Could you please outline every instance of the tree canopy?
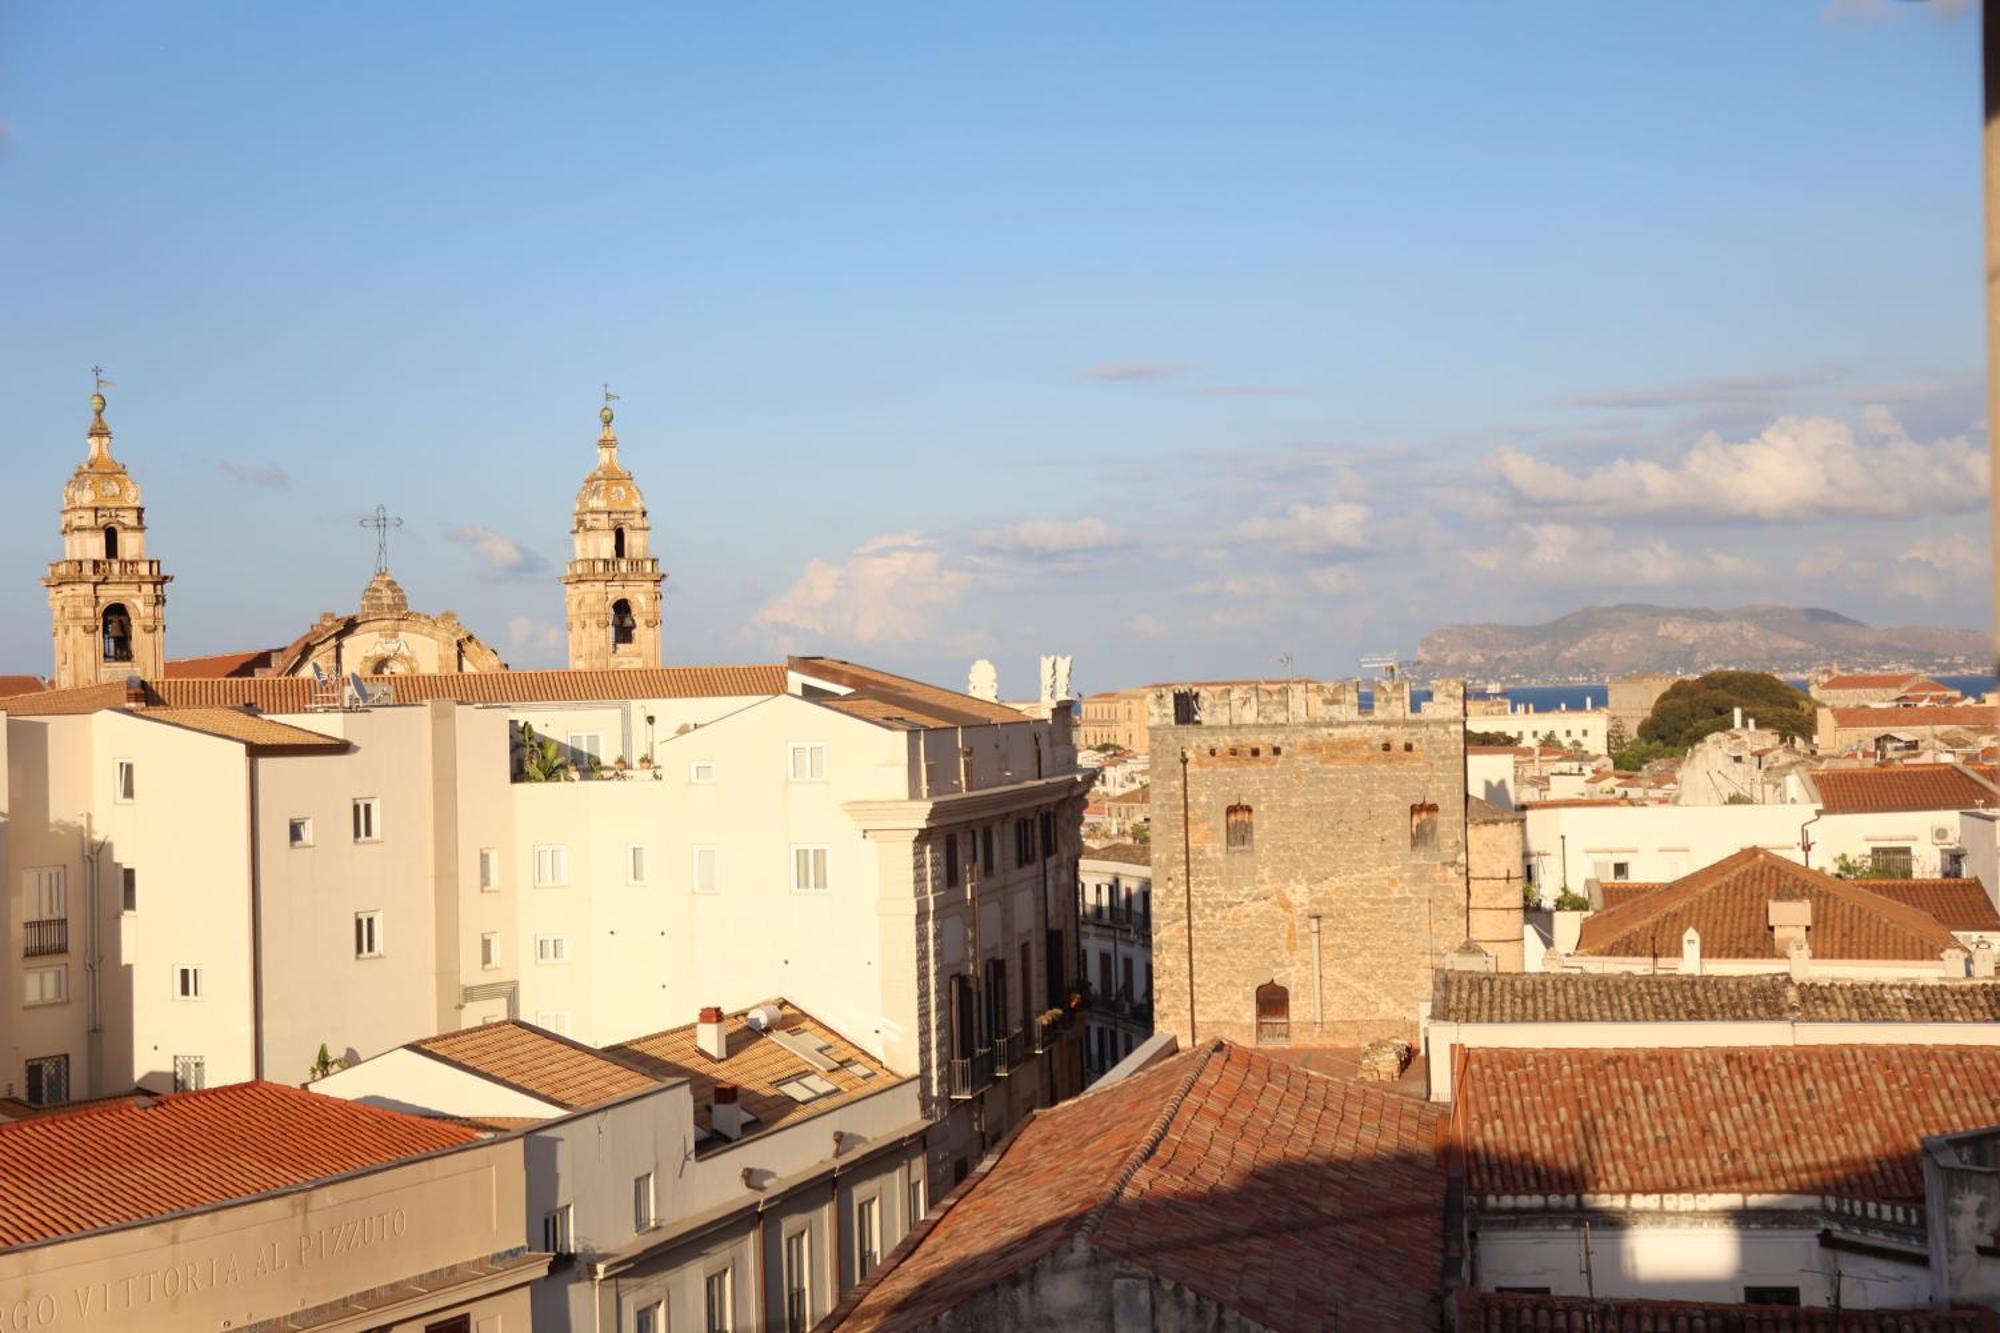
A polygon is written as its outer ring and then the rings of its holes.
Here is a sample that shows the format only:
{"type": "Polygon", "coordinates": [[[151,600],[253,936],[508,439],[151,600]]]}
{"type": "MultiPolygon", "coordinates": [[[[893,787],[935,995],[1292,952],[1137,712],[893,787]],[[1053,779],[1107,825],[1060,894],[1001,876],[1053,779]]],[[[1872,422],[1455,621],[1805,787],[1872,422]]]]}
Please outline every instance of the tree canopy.
{"type": "Polygon", "coordinates": [[[1640,740],[1686,749],[1706,736],[1732,727],[1734,710],[1740,706],[1747,718],[1755,718],[1759,727],[1793,738],[1812,738],[1816,716],[1813,702],[1807,696],[1771,674],[1740,671],[1712,671],[1694,679],[1678,681],[1659,697],[1651,712],[1639,728],[1640,740]]]}

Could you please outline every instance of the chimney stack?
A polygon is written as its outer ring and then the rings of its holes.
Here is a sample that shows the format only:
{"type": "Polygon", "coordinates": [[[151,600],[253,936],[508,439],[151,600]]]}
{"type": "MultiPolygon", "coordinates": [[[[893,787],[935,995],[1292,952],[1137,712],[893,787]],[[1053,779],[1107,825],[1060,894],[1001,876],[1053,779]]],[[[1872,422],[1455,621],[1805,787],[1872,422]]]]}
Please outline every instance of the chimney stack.
{"type": "MultiPolygon", "coordinates": [[[[700,1011],[696,1031],[697,1048],[710,1058],[719,1062],[727,1059],[726,1032],[722,1009],[718,1006],[707,1006],[700,1011]]],[[[732,1100],[735,1091],[731,1088],[732,1100]]]]}
{"type": "Polygon", "coordinates": [[[145,685],[143,678],[137,675],[129,675],[124,680],[124,707],[129,708],[143,707],[146,703],[145,685]]]}
{"type": "Polygon", "coordinates": [[[1744,718],[1742,708],[1738,706],[1733,709],[1733,717],[1732,730],[1742,730],[1744,718]]]}
{"type": "Polygon", "coordinates": [[[1699,933],[1691,924],[1684,933],[1682,939],[1682,973],[1688,975],[1700,975],[1702,971],[1701,947],[1699,933]]]}
{"type": "Polygon", "coordinates": [[[1996,976],[1996,967],[1995,952],[1990,942],[1982,940],[1975,944],[1971,953],[1971,974],[1974,978],[1991,979],[1996,976]]]}
{"type": "Polygon", "coordinates": [[[714,1132],[731,1141],[739,1139],[743,1132],[743,1112],[738,1099],[738,1088],[735,1084],[723,1082],[714,1085],[711,1112],[711,1126],[714,1132]]]}
{"type": "Polygon", "coordinates": [[[1781,955],[1788,954],[1794,941],[1805,944],[1812,921],[1812,903],[1806,900],[1771,900],[1767,905],[1767,921],[1773,932],[1775,949],[1781,955]]]}

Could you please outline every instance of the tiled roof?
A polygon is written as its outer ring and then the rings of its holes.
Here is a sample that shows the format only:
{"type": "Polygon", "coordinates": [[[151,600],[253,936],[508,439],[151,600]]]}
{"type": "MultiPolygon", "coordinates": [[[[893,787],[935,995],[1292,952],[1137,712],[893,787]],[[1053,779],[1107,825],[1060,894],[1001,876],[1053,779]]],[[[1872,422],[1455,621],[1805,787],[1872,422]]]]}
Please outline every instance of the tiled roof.
{"type": "Polygon", "coordinates": [[[1670,882],[1652,882],[1601,880],[1599,886],[1603,908],[1607,910],[1635,901],[1651,893],[1668,887],[1670,882]]]}
{"type": "Polygon", "coordinates": [[[1907,764],[1881,768],[1828,768],[1812,773],[1810,779],[1820,794],[1822,806],[1828,814],[1899,811],[1954,810],[2000,806],[2000,792],[1974,774],[1951,764],[1907,764]]]}
{"type": "Polygon", "coordinates": [[[1701,975],[1622,973],[1543,973],[1487,974],[1440,969],[1435,975],[1432,1008],[1434,1021],[1464,1023],[1572,1023],[1765,1021],[2000,1024],[2000,982],[1960,980],[1877,982],[1848,981],[1794,982],[1787,974],[1701,975]]]}
{"type": "Polygon", "coordinates": [[[1991,1310],[1885,1309],[1756,1306],[1703,1302],[1594,1299],[1590,1297],[1483,1292],[1467,1288],[1457,1293],[1457,1333],[2000,1333],[2000,1315],[1991,1310]]]}
{"type": "Polygon", "coordinates": [[[0,708],[12,717],[83,714],[122,706],[126,695],[123,684],[115,682],[58,690],[50,690],[7,698],[0,702],[0,708]]]}
{"type": "Polygon", "coordinates": [[[1853,882],[1869,891],[1926,912],[1952,931],[2000,932],[2000,914],[1980,881],[1973,878],[1950,879],[1858,879],[1853,882]]]}
{"type": "Polygon", "coordinates": [[[1806,937],[1814,957],[1843,960],[1937,960],[1943,951],[1961,945],[1937,919],[1916,908],[1798,865],[1764,848],[1748,848],[1651,893],[1584,918],[1576,952],[1580,955],[1626,957],[1679,955],[1683,932],[1691,925],[1699,932],[1705,959],[1765,959],[1782,957],[1769,922],[1769,902],[1802,900],[1811,903],[1812,921],[1806,937]]]}
{"type": "Polygon", "coordinates": [[[1037,1110],[827,1326],[844,1330],[890,1330],[920,1327],[1078,1239],[1277,1333],[1343,1329],[1419,1330],[1438,1327],[1445,1181],[1438,1157],[1442,1110],[1370,1085],[1322,1077],[1227,1042],[1210,1042],[1051,1109],[1037,1110]]]}
{"type": "Polygon", "coordinates": [[[1905,1205],[1920,1205],[1924,1195],[1919,1153],[1921,1137],[1989,1125],[2000,1119],[2000,1062],[1990,1048],[1974,1046],[1829,1045],[1751,1048],[1469,1050],[1457,1088],[1454,1125],[1465,1151],[1470,1191],[1479,1196],[1602,1193],[1802,1193],[1905,1205]]]}
{"type": "Polygon", "coordinates": [[[31,675],[0,675],[0,698],[9,698],[20,695],[41,692],[47,689],[47,684],[39,677],[31,675]]]}
{"type": "Polygon", "coordinates": [[[1150,867],[1150,848],[1135,843],[1121,842],[1095,848],[1086,848],[1082,855],[1082,860],[1110,861],[1125,864],[1150,867]]]}
{"type": "Polygon", "coordinates": [[[775,1030],[792,1039],[822,1046],[831,1069],[821,1069],[767,1033],[756,1032],[744,1021],[749,1009],[725,1015],[727,1059],[718,1063],[699,1049],[695,1023],[641,1037],[606,1048],[604,1053],[655,1079],[689,1078],[698,1127],[709,1128],[714,1084],[727,1081],[739,1087],[739,1104],[757,1119],[756,1130],[797,1121],[900,1081],[886,1066],[808,1014],[782,1000],[771,1001],[782,1013],[775,1030]],[[835,1091],[802,1104],[779,1086],[811,1074],[831,1084],[835,1091]]]}
{"type": "Polygon", "coordinates": [[[162,667],[166,678],[200,678],[245,677],[252,675],[257,667],[267,665],[279,650],[275,649],[261,649],[177,659],[168,659],[162,667]]]}
{"type": "Polygon", "coordinates": [[[807,696],[824,705],[874,723],[913,729],[1015,723],[1029,720],[1025,714],[1004,705],[865,666],[828,657],[792,657],[787,664],[793,671],[849,689],[851,693],[838,696],[807,696]]]}
{"type": "Polygon", "coordinates": [[[342,739],[272,720],[244,710],[227,708],[149,708],[135,711],[132,716],[245,744],[253,750],[267,751],[274,750],[343,752],[349,748],[348,742],[342,739]]]}
{"type": "Polygon", "coordinates": [[[1150,786],[1141,786],[1122,793],[1105,798],[1107,805],[1151,805],[1150,786]]]}
{"type": "Polygon", "coordinates": [[[526,1023],[511,1020],[480,1025],[411,1042],[409,1049],[570,1109],[580,1108],[655,1086],[659,1080],[594,1049],[526,1023]]]}
{"type": "Polygon", "coordinates": [[[1888,731],[1909,727],[1970,727],[1982,731],[1994,731],[1996,724],[1996,708],[1992,705],[1942,705],[1911,707],[1858,707],[1829,709],[1837,729],[1877,729],[1888,731]]]}
{"type": "Polygon", "coordinates": [[[0,1246],[10,1247],[242,1198],[476,1141],[481,1136],[467,1128],[268,1083],[243,1083],[203,1091],[117,1101],[83,1110],[0,1125],[0,1246]]]}
{"type": "Polygon", "coordinates": [[[1924,680],[1913,673],[1862,673],[1833,676],[1821,681],[1817,688],[1824,690],[1889,689],[1902,687],[1907,683],[1924,680]]]}
{"type": "Polygon", "coordinates": [[[1472,823],[1501,823],[1525,819],[1524,814],[1520,810],[1501,807],[1478,796],[1467,796],[1466,819],[1472,823]]]}

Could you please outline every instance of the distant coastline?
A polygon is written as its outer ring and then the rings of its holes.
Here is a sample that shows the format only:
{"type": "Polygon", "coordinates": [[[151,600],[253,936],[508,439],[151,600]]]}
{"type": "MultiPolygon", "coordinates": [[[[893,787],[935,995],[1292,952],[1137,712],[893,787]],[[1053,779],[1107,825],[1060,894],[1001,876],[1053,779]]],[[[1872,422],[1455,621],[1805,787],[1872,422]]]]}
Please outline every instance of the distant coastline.
{"type": "MultiPolygon", "coordinates": [[[[1600,680],[1593,682],[1576,682],[1556,684],[1509,685],[1501,697],[1516,705],[1530,705],[1537,713],[1605,707],[1608,695],[1608,683],[1600,680]]],[[[1929,677],[1958,691],[1970,698],[1977,698],[1996,689],[1996,678],[1989,674],[1936,674],[1929,677]]],[[[1431,690],[1424,686],[1412,687],[1415,702],[1422,702],[1431,698],[1431,690]]],[[[1787,682],[1802,690],[1806,687],[1805,677],[1782,676],[1787,682]]]]}

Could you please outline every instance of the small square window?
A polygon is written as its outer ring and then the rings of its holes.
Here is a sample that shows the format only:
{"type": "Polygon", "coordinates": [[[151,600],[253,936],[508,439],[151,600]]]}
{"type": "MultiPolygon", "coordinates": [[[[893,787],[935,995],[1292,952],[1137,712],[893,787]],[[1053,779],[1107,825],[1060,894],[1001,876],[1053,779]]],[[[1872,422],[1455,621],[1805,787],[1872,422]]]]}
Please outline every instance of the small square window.
{"type": "Polygon", "coordinates": [[[354,920],[354,933],[355,955],[356,959],[370,959],[383,957],[382,914],[379,910],[356,913],[354,920]]]}
{"type": "Polygon", "coordinates": [[[482,970],[497,970],[499,966],[499,936],[497,932],[484,932],[480,938],[480,963],[482,970]]]}
{"type": "Polygon", "coordinates": [[[314,845],[314,832],[312,819],[308,817],[293,817],[288,822],[288,842],[291,847],[309,847],[314,845]]]}
{"type": "Polygon", "coordinates": [[[643,1232],[652,1228],[656,1220],[655,1180],[654,1173],[650,1171],[635,1178],[633,1188],[634,1226],[635,1232],[643,1232]]]}
{"type": "Polygon", "coordinates": [[[569,962],[568,939],[564,936],[538,936],[536,942],[536,961],[540,964],[560,964],[569,962]]]}
{"type": "Polygon", "coordinates": [[[825,781],[825,746],[820,743],[792,743],[789,748],[790,761],[789,768],[791,780],[796,782],[825,781]]]}
{"type": "Polygon", "coordinates": [[[827,847],[795,846],[793,850],[793,864],[792,887],[794,891],[825,891],[828,887],[827,862],[827,847]]]}
{"type": "Polygon", "coordinates": [[[379,798],[358,798],[353,801],[352,810],[353,838],[356,843],[371,843],[381,840],[381,814],[379,798]]]}
{"type": "Polygon", "coordinates": [[[116,760],[114,798],[117,803],[130,803],[136,800],[136,768],[133,760],[116,760]]]}
{"type": "Polygon", "coordinates": [[[137,912],[137,881],[135,867],[121,867],[122,909],[126,913],[137,912]]]}
{"type": "Polygon", "coordinates": [[[205,1056],[178,1055],[173,1057],[174,1069],[173,1075],[175,1092],[200,1091],[206,1087],[205,1056]]]}
{"type": "Polygon", "coordinates": [[[179,1000],[198,1000],[202,998],[203,992],[201,971],[199,967],[187,965],[177,965],[174,970],[175,974],[175,998],[179,1000]]]}
{"type": "Polygon", "coordinates": [[[632,845],[627,847],[627,883],[631,885],[643,885],[646,881],[645,847],[641,845],[632,845]]]}
{"type": "Polygon", "coordinates": [[[24,981],[23,1004],[29,1006],[63,1003],[68,1000],[67,979],[67,964],[50,967],[24,969],[22,974],[24,981]]]}
{"type": "Polygon", "coordinates": [[[500,887],[500,869],[499,854],[497,848],[481,848],[479,852],[479,887],[482,892],[497,892],[500,887]]]}
{"type": "Polygon", "coordinates": [[[711,784],[715,781],[716,767],[712,761],[701,760],[692,762],[689,767],[689,779],[691,783],[700,784],[711,784]]]}
{"type": "Polygon", "coordinates": [[[697,847],[692,850],[692,890],[697,893],[718,893],[718,860],[717,849],[713,847],[697,847]]]}
{"type": "Polygon", "coordinates": [[[534,882],[536,887],[557,887],[568,884],[567,851],[565,846],[545,845],[534,848],[534,882]]]}

